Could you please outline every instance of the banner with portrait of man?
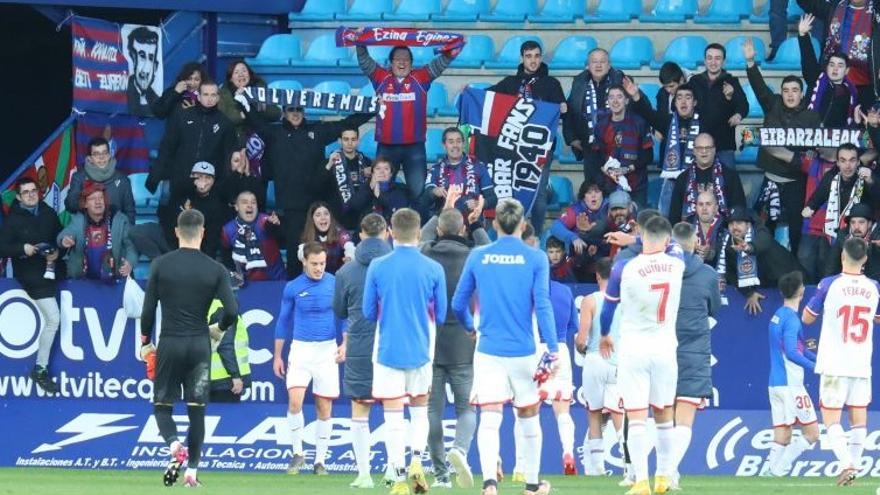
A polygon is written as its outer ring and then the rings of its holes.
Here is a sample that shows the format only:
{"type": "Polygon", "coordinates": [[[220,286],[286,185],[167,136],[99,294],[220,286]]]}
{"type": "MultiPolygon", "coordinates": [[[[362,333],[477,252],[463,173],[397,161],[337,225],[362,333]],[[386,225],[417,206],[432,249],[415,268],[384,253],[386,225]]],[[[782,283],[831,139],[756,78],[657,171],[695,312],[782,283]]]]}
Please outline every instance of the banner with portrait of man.
{"type": "Polygon", "coordinates": [[[122,25],[98,19],[75,17],[72,23],[73,53],[74,108],[82,112],[94,111],[112,114],[122,113],[143,116],[152,116],[150,105],[161,95],[163,88],[163,38],[161,29],[157,26],[126,24],[122,25]]]}

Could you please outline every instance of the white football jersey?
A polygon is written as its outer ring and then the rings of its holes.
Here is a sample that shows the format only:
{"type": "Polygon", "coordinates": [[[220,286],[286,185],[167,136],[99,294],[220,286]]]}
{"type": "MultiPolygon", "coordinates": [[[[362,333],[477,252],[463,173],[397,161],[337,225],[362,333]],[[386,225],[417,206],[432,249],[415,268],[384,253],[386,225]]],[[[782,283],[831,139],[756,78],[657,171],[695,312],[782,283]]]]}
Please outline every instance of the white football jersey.
{"type": "Polygon", "coordinates": [[[866,378],[871,377],[871,366],[874,318],[880,317],[877,313],[880,296],[880,287],[877,282],[863,275],[852,275],[844,273],[824,278],[804,310],[816,316],[822,315],[821,330],[815,372],[824,375],[866,378]]]}
{"type": "Polygon", "coordinates": [[[682,279],[685,266],[681,259],[664,253],[642,254],[628,260],[619,260],[613,267],[606,292],[606,300],[619,303],[620,332],[621,348],[633,353],[674,352],[677,347],[676,323],[681,293],[682,279]]]}

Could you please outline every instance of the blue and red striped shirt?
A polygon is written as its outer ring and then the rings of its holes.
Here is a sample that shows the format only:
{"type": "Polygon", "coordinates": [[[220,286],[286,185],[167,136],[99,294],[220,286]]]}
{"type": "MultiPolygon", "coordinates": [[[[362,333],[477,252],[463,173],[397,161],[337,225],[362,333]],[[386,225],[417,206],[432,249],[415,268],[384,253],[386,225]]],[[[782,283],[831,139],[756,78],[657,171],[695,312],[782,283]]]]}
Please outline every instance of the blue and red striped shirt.
{"type": "Polygon", "coordinates": [[[421,143],[426,140],[427,94],[433,79],[427,67],[415,69],[407,76],[399,81],[388,68],[377,67],[369,76],[377,94],[385,103],[384,114],[380,113],[376,118],[376,141],[381,144],[398,145],[421,143]]]}

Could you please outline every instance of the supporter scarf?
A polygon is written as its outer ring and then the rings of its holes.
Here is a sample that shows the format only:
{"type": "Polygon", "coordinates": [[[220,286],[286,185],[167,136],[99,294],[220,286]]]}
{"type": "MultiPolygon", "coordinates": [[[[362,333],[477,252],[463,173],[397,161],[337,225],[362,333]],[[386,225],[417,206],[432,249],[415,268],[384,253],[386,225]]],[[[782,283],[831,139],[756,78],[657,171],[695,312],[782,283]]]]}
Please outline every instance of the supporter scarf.
{"type": "Polygon", "coordinates": [[[348,208],[356,186],[355,181],[356,179],[363,183],[365,179],[362,174],[363,155],[359,150],[351,161],[356,161],[355,169],[350,173],[346,164],[350,161],[340,150],[340,159],[332,164],[332,170],[336,181],[338,190],[344,207],[348,208]]]}
{"type": "MultiPolygon", "coordinates": [[[[101,267],[100,272],[102,281],[112,280],[113,276],[114,266],[112,250],[113,246],[112,241],[112,235],[111,222],[112,216],[108,213],[102,221],[101,227],[105,234],[105,242],[104,251],[101,257],[101,267]]],[[[88,265],[89,229],[91,221],[87,214],[85,214],[85,224],[83,237],[85,241],[85,245],[83,253],[83,277],[88,273],[88,265]]]]}
{"type": "Polygon", "coordinates": [[[721,216],[717,214],[716,215],[712,222],[706,231],[704,232],[702,228],[702,224],[697,216],[694,216],[694,223],[696,232],[700,245],[713,245],[714,243],[717,228],[721,223],[721,216]]]}
{"type": "Polygon", "coordinates": [[[436,178],[436,186],[447,189],[452,181],[452,177],[455,170],[459,167],[463,167],[465,181],[463,185],[462,198],[474,198],[479,195],[479,189],[477,186],[478,180],[476,166],[469,156],[464,155],[462,162],[457,165],[450,164],[447,157],[440,158],[438,162],[440,175],[436,178]]]}
{"type": "Polygon", "coordinates": [[[374,46],[378,45],[391,46],[410,46],[423,47],[427,46],[440,47],[435,50],[451,56],[456,56],[465,43],[464,36],[455,33],[407,28],[373,27],[364,27],[360,31],[353,28],[339,27],[336,32],[336,46],[350,46],[363,45],[374,46]]]}
{"type": "Polygon", "coordinates": [[[262,161],[266,148],[264,140],[256,133],[252,132],[247,137],[245,145],[249,168],[251,175],[258,178],[261,177],[261,169],[262,161]]]}
{"type": "Polygon", "coordinates": [[[779,218],[781,211],[781,205],[779,188],[777,183],[767,178],[765,178],[761,193],[755,205],[755,210],[762,213],[765,217],[765,221],[775,221],[779,218]]]}
{"type": "Polygon", "coordinates": [[[245,270],[251,270],[257,268],[263,268],[267,267],[257,236],[252,226],[236,217],[236,233],[233,244],[232,253],[232,258],[236,263],[244,265],[245,270]]]}
{"type": "MultiPolygon", "coordinates": [[[[823,72],[819,77],[807,108],[817,112],[823,101],[826,96],[833,98],[833,87],[831,82],[826,73],[823,72]]],[[[853,116],[857,98],[857,91],[854,85],[847,76],[842,83],[848,90],[850,98],[847,114],[847,124],[850,125],[853,123],[853,116]]]]}
{"type": "Polygon", "coordinates": [[[592,144],[595,140],[594,131],[596,124],[598,109],[598,100],[597,91],[592,78],[588,73],[587,78],[587,84],[585,88],[583,115],[583,117],[587,124],[588,130],[589,143],[592,144]]]}
{"type": "MultiPolygon", "coordinates": [[[[738,287],[742,288],[760,285],[760,280],[758,277],[757,257],[753,254],[748,254],[743,251],[737,251],[737,267],[738,287]]],[[[724,280],[726,276],[727,261],[726,257],[728,244],[731,243],[731,235],[729,231],[725,235],[718,257],[717,272],[720,279],[724,280]]],[[[751,245],[753,234],[753,228],[751,225],[745,235],[745,242],[751,245]]]]}
{"type": "MultiPolygon", "coordinates": [[[[724,185],[723,166],[717,157],[713,166],[713,171],[712,188],[718,202],[718,210],[720,215],[725,216],[728,214],[728,210],[724,194],[724,185]]],[[[685,218],[695,214],[697,197],[700,191],[700,186],[697,182],[696,177],[696,165],[693,165],[688,168],[688,183],[684,207],[685,209],[682,215],[685,218]]]]}
{"type": "Polygon", "coordinates": [[[663,178],[674,179],[686,168],[693,164],[694,158],[694,142],[700,131],[699,115],[695,112],[692,118],[690,127],[688,131],[683,162],[680,154],[679,137],[679,117],[678,112],[673,111],[671,117],[667,139],[667,145],[660,176],[663,178]]]}
{"type": "MultiPolygon", "coordinates": [[[[853,9],[849,8],[849,0],[842,0],[836,6],[831,20],[832,26],[835,21],[841,22],[839,28],[836,32],[832,32],[826,37],[822,52],[823,60],[827,61],[835,51],[839,51],[844,52],[849,58],[851,55],[850,50],[843,46],[843,43],[850,41],[853,18],[853,9]]],[[[865,14],[874,23],[879,22],[874,16],[874,4],[873,0],[869,0],[866,4],[865,9],[865,14]]]]}
{"type": "Polygon", "coordinates": [[[853,187],[849,200],[841,212],[840,206],[840,186],[841,178],[839,172],[832,180],[829,197],[827,203],[824,228],[824,233],[828,236],[833,239],[837,237],[837,231],[844,226],[844,221],[853,205],[860,202],[864,187],[864,180],[858,176],[853,187]]]}

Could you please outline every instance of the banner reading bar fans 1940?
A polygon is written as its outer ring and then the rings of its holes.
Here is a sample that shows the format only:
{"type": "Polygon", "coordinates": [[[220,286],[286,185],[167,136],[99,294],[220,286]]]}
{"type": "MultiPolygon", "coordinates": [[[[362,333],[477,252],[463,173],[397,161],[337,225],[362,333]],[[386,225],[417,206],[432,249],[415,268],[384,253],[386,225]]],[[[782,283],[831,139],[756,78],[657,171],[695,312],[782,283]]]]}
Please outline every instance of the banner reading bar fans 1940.
{"type": "Polygon", "coordinates": [[[560,114],[560,105],[468,87],[461,95],[459,106],[461,124],[472,126],[471,149],[478,159],[486,163],[494,182],[498,198],[514,197],[522,203],[526,211],[530,210],[535,198],[541,176],[552,158],[552,146],[560,114]]]}

